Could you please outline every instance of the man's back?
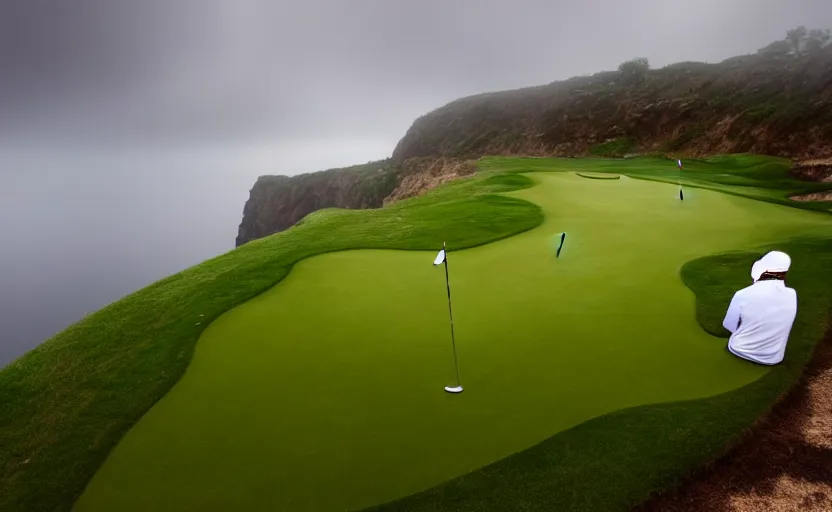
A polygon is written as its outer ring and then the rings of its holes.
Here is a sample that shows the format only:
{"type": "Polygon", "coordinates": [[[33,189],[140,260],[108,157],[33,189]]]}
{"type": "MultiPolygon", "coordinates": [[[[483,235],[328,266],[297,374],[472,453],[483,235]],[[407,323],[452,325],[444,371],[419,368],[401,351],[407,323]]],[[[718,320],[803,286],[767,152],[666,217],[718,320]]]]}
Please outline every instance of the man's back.
{"type": "Polygon", "coordinates": [[[728,349],[737,356],[764,364],[777,364],[783,360],[788,338],[797,312],[797,297],[794,289],[786,287],[783,280],[762,280],[736,293],[723,323],[725,327],[733,333],[729,341],[728,349]]]}

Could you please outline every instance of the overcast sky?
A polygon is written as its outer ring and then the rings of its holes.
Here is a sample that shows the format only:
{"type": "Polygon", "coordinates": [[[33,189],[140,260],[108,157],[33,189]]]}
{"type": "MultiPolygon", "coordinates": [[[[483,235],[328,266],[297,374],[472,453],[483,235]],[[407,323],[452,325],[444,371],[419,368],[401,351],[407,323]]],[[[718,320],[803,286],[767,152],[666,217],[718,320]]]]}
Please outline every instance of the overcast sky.
{"type": "Polygon", "coordinates": [[[241,141],[375,138],[396,141],[416,117],[455,98],[474,93],[539,84],[616,67],[620,61],[646,55],[655,67],[682,60],[718,61],[737,54],[749,53],[782,36],[792,26],[832,27],[831,0],[588,0],[567,2],[547,0],[0,0],[0,135],[37,140],[112,141],[136,145],[163,143],[176,145],[241,141]]]}

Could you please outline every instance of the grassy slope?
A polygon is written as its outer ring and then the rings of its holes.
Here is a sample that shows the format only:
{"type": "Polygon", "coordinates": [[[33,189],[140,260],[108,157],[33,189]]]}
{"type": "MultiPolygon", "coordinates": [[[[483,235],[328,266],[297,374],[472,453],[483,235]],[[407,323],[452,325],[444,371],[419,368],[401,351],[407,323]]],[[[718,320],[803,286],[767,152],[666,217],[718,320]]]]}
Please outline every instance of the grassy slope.
{"type": "MultiPolygon", "coordinates": [[[[195,342],[205,326],[222,313],[273,286],[286,275],[294,262],[313,254],[356,247],[434,249],[440,237],[459,247],[476,245],[532,227],[541,221],[539,209],[527,203],[489,194],[468,198],[473,192],[495,192],[527,185],[522,175],[471,180],[449,186],[425,198],[408,201],[387,210],[357,212],[321,211],[284,234],[255,242],[148,287],[88,317],[0,372],[0,479],[0,510],[57,510],[69,508],[84,485],[126,430],[177,381],[190,360],[195,342]],[[448,225],[458,215],[465,224],[448,225]]],[[[815,295],[816,312],[803,308],[798,326],[806,334],[790,347],[789,362],[759,381],[733,393],[693,402],[647,406],[611,414],[575,427],[535,447],[431,491],[397,502],[395,509],[432,510],[487,510],[517,508],[524,502],[532,509],[560,499],[578,509],[608,509],[607,504],[635,503],[653,488],[673,482],[688,468],[720,450],[729,438],[766,408],[776,396],[793,383],[811,349],[815,330],[819,333],[828,299],[819,289],[829,290],[829,243],[818,241],[786,247],[804,262],[814,261],[822,279],[795,266],[793,281],[803,299],[815,295]],[[656,444],[655,439],[668,436],[673,442],[656,444]]],[[[622,171],[622,161],[570,161],[577,169],[622,171]]],[[[735,255],[728,268],[738,284],[745,283],[750,256],[735,255]]],[[[726,300],[724,294],[700,303],[701,318],[717,317],[726,300]]],[[[656,179],[672,179],[672,174],[656,161],[656,179]]],[[[744,193],[766,188],[763,180],[752,179],[744,193]]],[[[529,161],[500,162],[529,171],[529,161]]],[[[695,281],[695,267],[687,267],[685,274],[695,281]]],[[[638,162],[625,162],[637,174],[638,162]]],[[[492,168],[496,161],[485,161],[483,167],[492,168]]]]}
{"type": "Polygon", "coordinates": [[[455,183],[427,196],[403,202],[388,209],[356,211],[324,210],[311,215],[296,227],[277,236],[259,240],[170,277],[133,294],[89,316],[8,366],[0,375],[0,510],[68,510],[116,443],[133,424],[180,379],[191,358],[195,343],[206,326],[221,314],[276,285],[296,262],[311,255],[354,248],[437,249],[443,240],[456,247],[472,247],[529,229],[543,221],[540,208],[528,202],[491,194],[529,186],[532,182],[524,176],[484,176],[455,183]]]}
{"type": "Polygon", "coordinates": [[[302,260],[280,285],[218,318],[201,336],[185,376],[123,438],[76,503],[76,510],[256,510],[290,502],[292,510],[348,510],[378,504],[424,490],[525,449],[589,419],[630,407],[715,396],[753,382],[769,371],[726,355],[696,321],[694,297],[678,278],[678,271],[689,260],[717,252],[774,243],[793,232],[808,233],[826,228],[828,217],[703,190],[681,204],[670,186],[643,180],[588,180],[568,172],[532,174],[537,186],[510,194],[541,206],[546,219],[539,227],[505,241],[465,251],[451,251],[451,272],[457,345],[466,393],[452,398],[440,390],[452,378],[443,272],[430,266],[434,252],[351,250],[302,260]],[[569,232],[564,253],[556,260],[552,251],[553,233],[569,232]],[[760,217],[773,217],[767,226],[757,222],[760,217]]]}

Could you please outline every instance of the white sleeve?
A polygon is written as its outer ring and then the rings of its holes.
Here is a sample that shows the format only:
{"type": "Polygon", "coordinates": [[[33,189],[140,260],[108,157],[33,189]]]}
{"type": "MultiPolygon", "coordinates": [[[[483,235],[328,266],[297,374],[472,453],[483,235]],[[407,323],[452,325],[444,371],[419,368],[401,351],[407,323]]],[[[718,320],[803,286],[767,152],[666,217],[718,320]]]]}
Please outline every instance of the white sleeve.
{"type": "Polygon", "coordinates": [[[736,332],[740,324],[740,315],[741,311],[739,297],[738,293],[733,296],[730,304],[723,322],[723,326],[732,333],[736,332]]]}

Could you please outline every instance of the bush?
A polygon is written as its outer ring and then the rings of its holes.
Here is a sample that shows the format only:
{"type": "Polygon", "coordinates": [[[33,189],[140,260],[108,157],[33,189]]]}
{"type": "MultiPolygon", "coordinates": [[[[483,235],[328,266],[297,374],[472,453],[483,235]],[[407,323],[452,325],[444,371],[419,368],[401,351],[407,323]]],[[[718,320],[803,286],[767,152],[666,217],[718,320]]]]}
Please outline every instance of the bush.
{"type": "Polygon", "coordinates": [[[635,58],[620,64],[618,69],[626,83],[640,83],[645,77],[650,68],[648,58],[635,58]]]}
{"type": "Polygon", "coordinates": [[[636,144],[634,140],[628,137],[623,137],[590,147],[590,153],[595,156],[610,157],[623,156],[636,150],[636,144]]]}

